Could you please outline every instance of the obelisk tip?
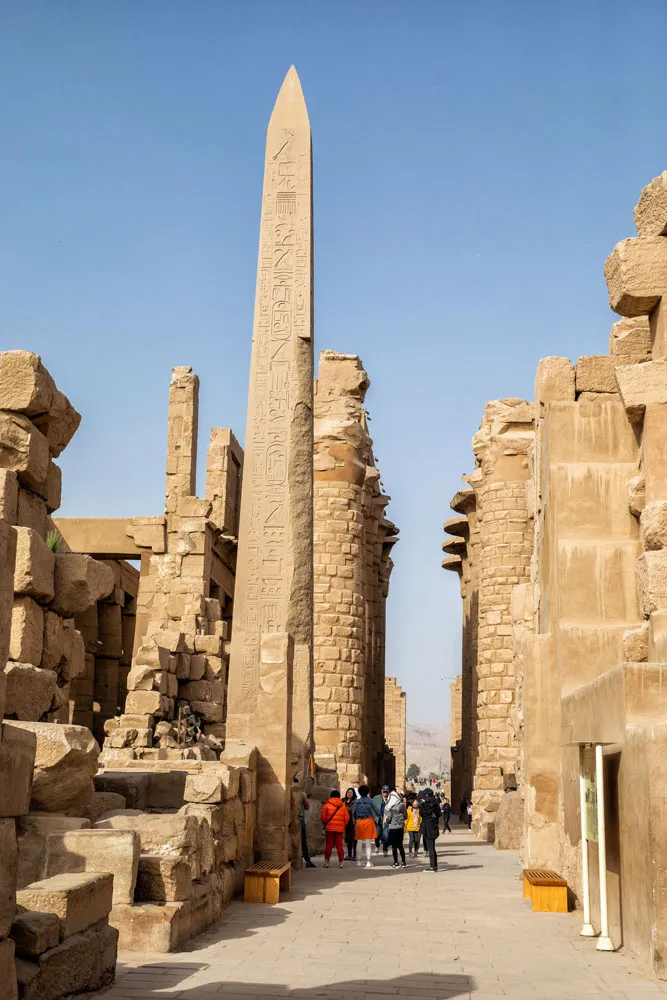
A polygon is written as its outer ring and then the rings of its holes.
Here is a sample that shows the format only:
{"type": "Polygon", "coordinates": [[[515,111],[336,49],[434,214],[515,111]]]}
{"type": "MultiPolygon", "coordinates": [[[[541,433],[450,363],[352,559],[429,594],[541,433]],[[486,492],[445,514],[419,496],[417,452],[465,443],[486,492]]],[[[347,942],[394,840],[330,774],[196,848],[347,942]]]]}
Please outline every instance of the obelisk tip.
{"type": "Polygon", "coordinates": [[[295,124],[302,124],[309,125],[307,109],[299,77],[293,64],[287,72],[275,103],[271,118],[272,123],[279,117],[282,124],[287,124],[291,121],[295,124]]]}

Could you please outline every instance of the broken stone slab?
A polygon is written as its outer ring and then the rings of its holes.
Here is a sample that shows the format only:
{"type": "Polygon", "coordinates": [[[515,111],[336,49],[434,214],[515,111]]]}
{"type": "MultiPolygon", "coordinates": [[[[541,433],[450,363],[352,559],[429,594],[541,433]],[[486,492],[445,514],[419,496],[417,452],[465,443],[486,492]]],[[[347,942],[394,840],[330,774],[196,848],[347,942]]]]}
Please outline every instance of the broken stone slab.
{"type": "Polygon", "coordinates": [[[92,798],[94,788],[92,780],[97,768],[99,746],[89,730],[85,727],[34,722],[8,722],[9,726],[26,730],[36,735],[36,748],[31,804],[32,810],[65,813],[72,810],[74,806],[86,803],[92,798]]]}
{"type": "Polygon", "coordinates": [[[47,610],[44,615],[43,643],[41,664],[42,668],[58,671],[65,658],[65,631],[62,617],[53,611],[47,610]]]}
{"type": "Polygon", "coordinates": [[[651,360],[651,335],[648,315],[623,318],[612,325],[610,334],[609,353],[617,359],[617,363],[624,364],[636,364],[651,360]]]}
{"type": "Polygon", "coordinates": [[[125,800],[127,809],[142,811],[147,808],[147,796],[150,777],[148,773],[135,773],[127,771],[106,770],[94,776],[94,785],[96,792],[107,793],[115,793],[122,796],[125,800]]]}
{"type": "Polygon", "coordinates": [[[661,235],[627,239],[618,243],[605,263],[604,272],[609,294],[609,300],[611,309],[623,316],[632,317],[648,314],[655,308],[667,287],[667,241],[661,235]]]}
{"type": "Polygon", "coordinates": [[[634,210],[634,219],[639,237],[664,235],[667,231],[667,172],[663,172],[641,191],[639,200],[634,210]]]}
{"type": "Polygon", "coordinates": [[[170,902],[187,900],[193,896],[192,879],[192,870],[187,860],[178,855],[152,855],[142,854],[140,857],[136,892],[135,897],[137,902],[170,902]]]}
{"type": "Polygon", "coordinates": [[[199,821],[196,817],[177,814],[142,813],[131,810],[110,814],[95,825],[95,830],[132,830],[137,832],[140,838],[142,854],[152,854],[186,856],[197,849],[199,821]]]}
{"type": "Polygon", "coordinates": [[[72,617],[82,612],[111,593],[114,587],[114,577],[112,569],[104,563],[87,555],[75,553],[58,553],[55,556],[54,588],[55,595],[51,604],[52,609],[65,617],[72,617]]]}
{"type": "Polygon", "coordinates": [[[65,622],[63,635],[64,641],[64,660],[61,664],[60,673],[65,679],[70,680],[86,674],[86,654],[83,636],[72,624],[65,622]]]}
{"type": "Polygon", "coordinates": [[[617,360],[608,354],[598,356],[585,356],[578,359],[575,371],[575,381],[577,393],[587,392],[604,393],[616,393],[618,390],[614,373],[617,360]]]}
{"type": "Polygon", "coordinates": [[[124,796],[115,792],[103,791],[105,792],[96,791],[86,812],[87,817],[91,823],[96,823],[104,814],[114,811],[126,809],[127,805],[126,800],[124,796]]]}
{"type": "Polygon", "coordinates": [[[644,473],[640,473],[630,478],[628,485],[628,502],[630,511],[634,516],[639,517],[644,509],[646,500],[646,485],[644,473]]]}
{"type": "Polygon", "coordinates": [[[9,723],[1,723],[0,728],[0,817],[18,817],[28,812],[30,803],[36,747],[36,738],[34,734],[23,730],[9,723]]]}
{"type": "Polygon", "coordinates": [[[129,690],[126,699],[125,709],[128,714],[155,716],[160,716],[166,714],[165,696],[161,695],[159,691],[147,690],[129,690]]]}
{"type": "Polygon", "coordinates": [[[46,504],[46,509],[50,515],[60,507],[62,492],[62,470],[52,461],[50,461],[47,472],[45,488],[42,494],[46,504]]]}
{"type": "Polygon", "coordinates": [[[243,743],[237,743],[231,742],[226,744],[224,752],[220,757],[220,763],[223,763],[230,768],[239,767],[243,767],[253,771],[257,771],[258,754],[255,746],[243,743]]]}
{"type": "Polygon", "coordinates": [[[143,517],[135,517],[130,520],[127,529],[128,536],[134,539],[135,543],[138,547],[150,549],[155,554],[161,554],[166,552],[166,520],[163,515],[143,517]]]}
{"type": "Polygon", "coordinates": [[[64,393],[57,389],[54,393],[49,412],[43,416],[35,418],[35,422],[42,431],[48,442],[50,453],[53,457],[58,457],[69,443],[79,427],[82,417],[64,393]]]}
{"type": "Polygon", "coordinates": [[[30,597],[18,597],[13,600],[9,649],[9,658],[19,662],[37,665],[41,662],[43,647],[44,617],[43,609],[30,597]]]}
{"type": "Polygon", "coordinates": [[[18,490],[17,514],[16,523],[33,528],[40,536],[45,538],[48,530],[48,515],[45,502],[39,495],[19,485],[18,490]]]}
{"type": "Polygon", "coordinates": [[[54,671],[33,666],[29,663],[23,663],[9,660],[5,669],[6,688],[5,715],[22,722],[37,722],[51,710],[57,687],[57,676],[54,671]]]}
{"type": "Polygon", "coordinates": [[[16,884],[18,861],[18,854],[15,823],[14,818],[2,818],[0,822],[0,938],[6,937],[10,929],[16,908],[16,884]]]}
{"type": "Polygon", "coordinates": [[[54,913],[48,912],[37,912],[27,910],[16,915],[12,923],[10,934],[15,944],[16,955],[29,958],[38,956],[44,952],[57,946],[60,940],[60,924],[58,916],[54,913]]]}
{"type": "Polygon", "coordinates": [[[19,350],[0,351],[0,410],[11,410],[31,416],[47,413],[52,405],[53,397],[56,390],[54,381],[42,363],[40,356],[32,352],[19,350]]]}
{"type": "Polygon", "coordinates": [[[643,419],[646,405],[667,402],[667,359],[660,359],[640,364],[620,365],[615,368],[615,376],[619,391],[629,419],[633,422],[639,422],[643,419]]]}
{"type": "Polygon", "coordinates": [[[17,970],[22,1000],[57,1000],[75,994],[94,991],[109,985],[114,980],[118,942],[118,933],[104,919],[81,933],[70,936],[55,947],[43,953],[34,961],[17,959],[17,970]]]}
{"type": "Polygon", "coordinates": [[[113,877],[112,872],[88,873],[77,872],[58,875],[38,881],[17,892],[17,904],[33,911],[56,914],[59,921],[60,938],[64,939],[82,931],[108,916],[112,907],[113,877]]]}
{"type": "Polygon", "coordinates": [[[0,410],[0,467],[16,472],[21,484],[41,495],[45,491],[49,460],[49,449],[47,440],[29,419],[21,414],[0,410]]]}
{"type": "Polygon", "coordinates": [[[44,872],[45,877],[73,872],[95,873],[108,871],[113,873],[113,903],[131,903],[134,898],[140,851],[140,839],[136,831],[129,829],[101,829],[97,825],[95,829],[72,830],[49,835],[47,839],[44,872]]]}
{"type": "Polygon", "coordinates": [[[221,703],[217,703],[204,701],[191,701],[191,709],[206,723],[213,723],[222,722],[223,716],[223,707],[221,703]]]}

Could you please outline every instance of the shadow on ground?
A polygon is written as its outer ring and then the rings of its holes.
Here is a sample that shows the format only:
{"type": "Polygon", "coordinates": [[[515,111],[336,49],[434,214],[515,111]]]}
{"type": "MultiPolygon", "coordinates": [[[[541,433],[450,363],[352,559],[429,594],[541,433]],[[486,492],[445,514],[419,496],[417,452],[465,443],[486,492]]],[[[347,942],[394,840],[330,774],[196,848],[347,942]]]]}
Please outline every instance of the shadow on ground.
{"type": "Polygon", "coordinates": [[[314,987],[293,989],[288,985],[279,983],[243,982],[230,979],[189,985],[187,981],[208,968],[199,964],[170,964],[166,962],[147,965],[127,973],[112,989],[111,998],[143,1000],[213,1000],[269,1000],[280,998],[299,1000],[453,1000],[466,997],[476,990],[471,977],[461,974],[440,975],[432,973],[416,973],[385,980],[344,980],[314,987]]]}

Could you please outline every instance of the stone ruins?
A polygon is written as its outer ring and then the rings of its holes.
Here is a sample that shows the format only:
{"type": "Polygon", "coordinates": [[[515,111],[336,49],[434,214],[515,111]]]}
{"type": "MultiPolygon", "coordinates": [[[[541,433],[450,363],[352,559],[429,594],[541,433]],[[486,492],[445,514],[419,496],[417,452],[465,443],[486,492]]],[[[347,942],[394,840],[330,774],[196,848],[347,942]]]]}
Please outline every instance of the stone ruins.
{"type": "Polygon", "coordinates": [[[212,924],[243,886],[245,869],[258,860],[301,862],[301,792],[324,800],[334,784],[405,779],[405,696],[384,670],[385,608],[397,529],[388,519],[363,405],[369,381],[359,358],[323,350],[314,381],[312,301],[312,176],[310,126],[298,76],[292,67],[286,77],[268,126],[245,453],[228,427],[211,429],[204,497],[196,497],[199,380],[190,367],[174,367],[170,384],[164,510],[126,518],[53,517],[60,504],[61,474],[55,463],[82,419],[36,355],[25,350],[0,352],[0,977],[8,1000],[56,1000],[100,988],[113,980],[117,949],[169,953],[212,924]]]}
{"type": "Polygon", "coordinates": [[[537,367],[534,402],[511,398],[488,403],[472,445],[476,465],[450,503],[456,515],[445,522],[444,567],[459,574],[463,606],[462,671],[452,689],[452,796],[473,798],[473,832],[501,848],[521,849],[524,866],[561,871],[584,908],[584,936],[603,929],[597,948],[608,951],[622,944],[658,976],[667,979],[664,867],[667,687],[667,324],[663,296],[667,288],[667,172],[643,189],[634,214],[638,236],[619,242],[604,266],[611,308],[623,318],[612,325],[608,354],[577,359],[547,357],[537,367]]]}

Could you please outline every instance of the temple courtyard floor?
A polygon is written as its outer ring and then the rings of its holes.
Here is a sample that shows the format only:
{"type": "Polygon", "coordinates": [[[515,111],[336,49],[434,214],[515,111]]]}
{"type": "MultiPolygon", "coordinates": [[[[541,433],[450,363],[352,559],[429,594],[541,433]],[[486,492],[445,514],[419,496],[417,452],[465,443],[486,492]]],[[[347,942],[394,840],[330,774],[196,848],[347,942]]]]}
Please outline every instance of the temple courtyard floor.
{"type": "Polygon", "coordinates": [[[440,871],[429,873],[421,856],[404,870],[392,870],[391,858],[375,857],[372,872],[347,863],[342,870],[335,864],[299,873],[293,877],[292,891],[276,906],[234,903],[226,910],[221,924],[193,941],[188,951],[172,955],[121,954],[116,984],[104,994],[104,1000],[246,1000],[283,997],[304,1000],[418,1000],[515,998],[635,1000],[653,995],[667,995],[667,988],[647,979],[628,955],[596,952],[594,940],[579,937],[581,914],[532,913],[529,902],[523,900],[518,856],[475,841],[464,827],[453,825],[454,833],[438,839],[440,871]]]}

